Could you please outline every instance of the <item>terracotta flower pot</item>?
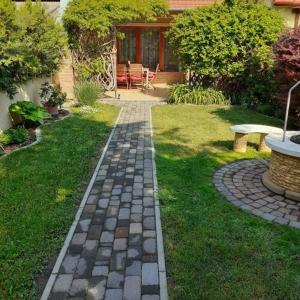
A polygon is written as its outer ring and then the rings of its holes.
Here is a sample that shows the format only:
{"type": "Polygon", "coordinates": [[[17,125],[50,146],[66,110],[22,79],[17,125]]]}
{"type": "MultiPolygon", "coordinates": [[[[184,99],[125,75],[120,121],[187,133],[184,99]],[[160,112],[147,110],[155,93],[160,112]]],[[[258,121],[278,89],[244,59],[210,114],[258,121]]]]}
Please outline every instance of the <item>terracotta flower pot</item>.
{"type": "Polygon", "coordinates": [[[57,105],[53,107],[51,106],[45,106],[46,109],[48,113],[52,115],[53,116],[57,116],[59,113],[58,109],[58,105],[57,105]]]}

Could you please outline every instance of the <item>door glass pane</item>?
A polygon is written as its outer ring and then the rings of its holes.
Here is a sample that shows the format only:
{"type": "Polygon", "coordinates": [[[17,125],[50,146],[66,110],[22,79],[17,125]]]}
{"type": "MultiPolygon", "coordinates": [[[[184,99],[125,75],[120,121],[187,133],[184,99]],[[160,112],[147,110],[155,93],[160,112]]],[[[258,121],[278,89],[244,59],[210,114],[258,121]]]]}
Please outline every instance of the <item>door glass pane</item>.
{"type": "Polygon", "coordinates": [[[119,63],[126,64],[129,60],[132,64],[136,62],[136,33],[134,29],[132,30],[123,30],[122,32],[125,36],[124,38],[119,40],[119,63]]]}
{"type": "Polygon", "coordinates": [[[172,49],[172,47],[170,46],[167,38],[165,38],[164,41],[165,46],[164,49],[164,70],[167,71],[179,71],[179,61],[177,57],[172,49]]]}
{"type": "Polygon", "coordinates": [[[142,31],[142,64],[146,67],[150,68],[151,69],[155,69],[156,67],[159,62],[159,30],[155,29],[146,29],[142,31]]]}

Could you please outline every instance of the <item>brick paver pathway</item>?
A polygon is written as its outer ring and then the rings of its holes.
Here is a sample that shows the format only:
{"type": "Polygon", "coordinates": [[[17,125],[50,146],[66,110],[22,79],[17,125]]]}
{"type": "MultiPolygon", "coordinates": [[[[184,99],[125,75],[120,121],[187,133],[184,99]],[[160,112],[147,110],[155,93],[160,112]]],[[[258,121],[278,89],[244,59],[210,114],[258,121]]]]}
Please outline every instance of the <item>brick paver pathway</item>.
{"type": "Polygon", "coordinates": [[[151,102],[119,102],[123,107],[119,120],[100,167],[75,231],[70,242],[68,249],[53,283],[49,299],[70,299],[141,300],[156,300],[160,299],[159,263],[158,250],[163,245],[157,245],[156,218],[155,214],[154,181],[152,153],[150,110],[151,102]]]}
{"type": "Polygon", "coordinates": [[[228,201],[242,209],[255,215],[276,223],[289,225],[296,228],[300,228],[300,202],[291,200],[281,195],[278,195],[267,189],[262,182],[262,177],[264,173],[268,168],[268,161],[263,159],[250,159],[246,160],[239,160],[223,167],[216,172],[214,176],[214,182],[218,190],[226,197],[228,201]]]}

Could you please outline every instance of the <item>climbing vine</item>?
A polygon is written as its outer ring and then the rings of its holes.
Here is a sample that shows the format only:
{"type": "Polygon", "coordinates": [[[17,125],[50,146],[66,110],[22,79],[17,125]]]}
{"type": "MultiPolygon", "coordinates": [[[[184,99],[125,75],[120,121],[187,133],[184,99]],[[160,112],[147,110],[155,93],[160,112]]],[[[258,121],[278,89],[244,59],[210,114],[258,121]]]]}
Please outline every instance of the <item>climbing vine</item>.
{"type": "Polygon", "coordinates": [[[164,0],[104,0],[100,1],[96,0],[73,0],[68,6],[63,19],[65,28],[69,37],[69,44],[72,51],[75,73],[78,80],[94,79],[103,84],[106,89],[112,89],[115,85],[113,72],[115,61],[115,41],[116,37],[122,38],[122,34],[117,30],[117,26],[122,23],[131,22],[140,19],[144,21],[153,21],[158,16],[166,15],[168,11],[167,2],[164,0]]]}

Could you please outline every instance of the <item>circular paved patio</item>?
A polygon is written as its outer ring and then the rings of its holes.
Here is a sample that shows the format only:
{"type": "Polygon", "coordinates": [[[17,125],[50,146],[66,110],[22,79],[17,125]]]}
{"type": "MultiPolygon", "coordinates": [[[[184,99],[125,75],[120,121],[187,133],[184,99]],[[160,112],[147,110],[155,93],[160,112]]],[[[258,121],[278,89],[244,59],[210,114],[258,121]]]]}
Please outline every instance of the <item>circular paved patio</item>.
{"type": "Polygon", "coordinates": [[[284,196],[278,195],[272,192],[265,187],[262,182],[262,176],[268,167],[268,161],[263,159],[250,159],[248,160],[239,160],[227,165],[216,171],[214,178],[214,183],[219,192],[223,194],[228,201],[242,209],[255,215],[276,223],[289,225],[293,227],[300,228],[300,202],[295,201],[288,199],[284,196]]]}

